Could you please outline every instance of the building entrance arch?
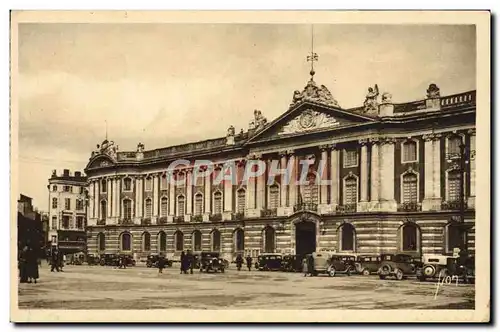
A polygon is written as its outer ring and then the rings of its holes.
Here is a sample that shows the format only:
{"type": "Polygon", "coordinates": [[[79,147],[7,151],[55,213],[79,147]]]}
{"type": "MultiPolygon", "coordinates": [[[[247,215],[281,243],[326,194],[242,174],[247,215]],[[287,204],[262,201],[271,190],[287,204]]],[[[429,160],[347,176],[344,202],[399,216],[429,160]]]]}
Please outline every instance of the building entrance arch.
{"type": "Polygon", "coordinates": [[[295,253],[298,255],[310,254],[316,251],[317,241],[317,227],[315,221],[300,221],[295,224],[295,253]]]}

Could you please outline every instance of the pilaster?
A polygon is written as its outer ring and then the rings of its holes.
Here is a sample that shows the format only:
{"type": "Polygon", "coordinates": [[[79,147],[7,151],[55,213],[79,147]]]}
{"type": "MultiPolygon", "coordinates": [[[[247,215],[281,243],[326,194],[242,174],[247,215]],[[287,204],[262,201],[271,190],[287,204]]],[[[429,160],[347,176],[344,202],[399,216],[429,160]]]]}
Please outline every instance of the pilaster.
{"type": "Polygon", "coordinates": [[[191,170],[187,170],[186,173],[186,207],[185,218],[186,222],[191,220],[191,216],[193,209],[192,205],[193,197],[193,188],[192,183],[193,171],[191,170]]]}
{"type": "Polygon", "coordinates": [[[171,222],[173,221],[173,217],[175,214],[175,202],[176,204],[175,190],[174,173],[170,171],[167,175],[168,179],[169,197],[168,195],[169,201],[169,208],[167,222],[171,222]]]}
{"type": "Polygon", "coordinates": [[[394,191],[395,182],[394,181],[394,162],[395,140],[392,138],[386,138],[382,140],[380,148],[380,162],[381,166],[380,189],[381,187],[379,202],[380,211],[397,211],[397,204],[395,200],[394,191]]]}
{"type": "Polygon", "coordinates": [[[111,218],[112,216],[112,179],[108,177],[106,180],[107,188],[107,211],[107,218],[111,218]]]}
{"type": "Polygon", "coordinates": [[[204,204],[205,212],[203,216],[203,221],[209,221],[209,217],[211,213],[211,203],[212,199],[211,186],[211,181],[212,175],[208,175],[210,176],[204,177],[204,204]]]}
{"type": "Polygon", "coordinates": [[[441,180],[440,175],[440,143],[439,145],[440,137],[441,136],[434,134],[423,135],[424,143],[424,149],[425,153],[424,168],[425,179],[424,182],[425,186],[424,189],[424,199],[422,202],[422,211],[436,211],[441,209],[440,184],[441,180]],[[436,180],[437,182],[437,188],[436,185],[436,180]]]}
{"type": "Polygon", "coordinates": [[[360,184],[360,200],[358,204],[359,211],[365,211],[369,209],[368,198],[368,184],[369,186],[368,179],[369,178],[368,171],[368,139],[362,139],[358,141],[361,146],[360,184]]]}
{"type": "Polygon", "coordinates": [[[224,220],[231,220],[231,215],[233,208],[233,179],[236,175],[232,173],[236,170],[225,167],[223,170],[225,176],[226,175],[227,175],[229,170],[231,175],[231,179],[225,179],[223,180],[224,192],[223,197],[224,205],[223,212],[224,210],[223,216],[224,220]]]}
{"type": "Polygon", "coordinates": [[[330,153],[330,182],[331,180],[330,189],[330,207],[332,212],[336,210],[337,206],[339,203],[339,179],[340,175],[339,170],[340,170],[339,159],[339,151],[336,146],[337,145],[333,144],[329,147],[331,148],[330,153]]]}
{"type": "Polygon", "coordinates": [[[153,204],[152,209],[153,207],[152,216],[152,221],[151,219],[152,224],[156,224],[156,221],[158,217],[159,196],[159,184],[160,178],[159,174],[154,174],[153,177],[153,204]]]}
{"type": "Polygon", "coordinates": [[[88,197],[89,204],[88,217],[89,219],[94,218],[95,218],[94,206],[95,206],[94,200],[95,194],[94,189],[95,191],[95,181],[91,180],[89,184],[89,196],[91,197],[88,197]]]}
{"type": "Polygon", "coordinates": [[[298,161],[293,150],[289,150],[288,152],[289,156],[289,160],[291,167],[290,173],[289,190],[289,198],[288,207],[293,208],[297,202],[297,179],[298,165],[298,161]]]}

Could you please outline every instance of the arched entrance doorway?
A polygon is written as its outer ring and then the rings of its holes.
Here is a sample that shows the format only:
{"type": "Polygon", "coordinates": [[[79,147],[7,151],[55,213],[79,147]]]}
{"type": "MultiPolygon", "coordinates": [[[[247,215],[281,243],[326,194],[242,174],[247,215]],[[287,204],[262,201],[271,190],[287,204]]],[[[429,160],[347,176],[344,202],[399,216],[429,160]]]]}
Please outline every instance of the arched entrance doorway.
{"type": "Polygon", "coordinates": [[[301,221],[295,224],[295,246],[296,244],[295,253],[298,255],[308,254],[312,253],[316,251],[316,223],[311,221],[301,221]]]}

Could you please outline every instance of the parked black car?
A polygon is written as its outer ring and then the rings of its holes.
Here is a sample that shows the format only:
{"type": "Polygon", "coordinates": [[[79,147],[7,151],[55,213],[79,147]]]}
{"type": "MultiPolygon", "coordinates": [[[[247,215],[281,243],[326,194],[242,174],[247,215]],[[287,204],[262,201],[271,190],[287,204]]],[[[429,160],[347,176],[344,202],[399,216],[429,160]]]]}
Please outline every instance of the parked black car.
{"type": "Polygon", "coordinates": [[[281,267],[282,271],[289,272],[301,272],[302,270],[302,260],[304,257],[304,255],[284,255],[282,259],[281,267]]]}
{"type": "Polygon", "coordinates": [[[378,270],[380,266],[381,261],[381,257],[376,255],[362,255],[357,257],[357,259],[355,263],[356,269],[357,272],[366,276],[367,276],[373,273],[377,273],[378,270]]]}
{"type": "Polygon", "coordinates": [[[209,272],[219,272],[224,273],[226,265],[224,259],[220,258],[220,253],[218,252],[208,252],[202,251],[200,254],[200,272],[204,272],[202,271],[209,272]]]}
{"type": "Polygon", "coordinates": [[[283,257],[281,254],[273,253],[265,253],[267,254],[262,254],[258,256],[257,261],[255,264],[255,268],[261,271],[277,271],[281,270],[283,257]]]}
{"type": "Polygon", "coordinates": [[[397,254],[381,254],[382,261],[379,268],[378,273],[380,279],[384,279],[387,277],[394,277],[398,280],[401,280],[406,277],[410,275],[415,276],[417,268],[422,266],[421,258],[406,254],[397,253],[397,254]]]}
{"type": "Polygon", "coordinates": [[[101,254],[99,261],[99,264],[102,266],[118,266],[118,261],[119,263],[118,256],[119,255],[113,254],[101,254]]]}
{"type": "Polygon", "coordinates": [[[88,254],[86,260],[88,265],[99,265],[100,261],[99,257],[93,254],[88,254]]]}
{"type": "MultiPolygon", "coordinates": [[[[158,267],[159,255],[160,254],[151,254],[147,256],[146,266],[149,268],[153,267],[156,268],[158,267]]],[[[165,264],[166,267],[171,267],[173,262],[164,256],[165,264]]]]}

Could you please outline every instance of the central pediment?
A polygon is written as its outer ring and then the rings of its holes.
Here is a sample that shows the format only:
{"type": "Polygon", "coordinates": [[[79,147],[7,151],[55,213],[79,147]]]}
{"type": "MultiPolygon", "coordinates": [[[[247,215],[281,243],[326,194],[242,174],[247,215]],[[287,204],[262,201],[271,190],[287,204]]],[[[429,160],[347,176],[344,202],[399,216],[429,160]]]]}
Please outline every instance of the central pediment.
{"type": "Polygon", "coordinates": [[[305,110],[300,114],[296,116],[284,124],[277,132],[278,135],[284,135],[308,132],[309,131],[313,131],[321,129],[332,128],[340,126],[341,124],[337,118],[331,115],[309,108],[305,110]]]}

